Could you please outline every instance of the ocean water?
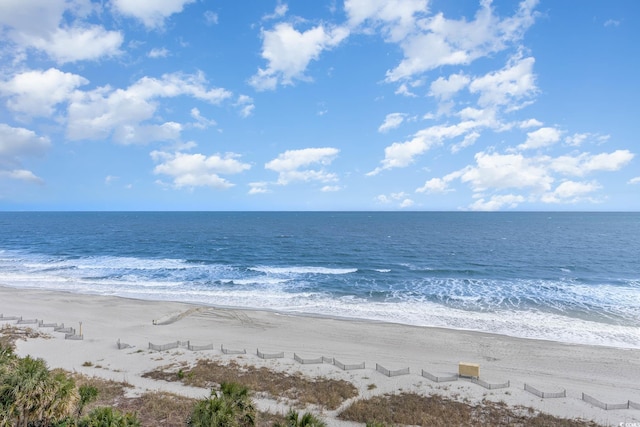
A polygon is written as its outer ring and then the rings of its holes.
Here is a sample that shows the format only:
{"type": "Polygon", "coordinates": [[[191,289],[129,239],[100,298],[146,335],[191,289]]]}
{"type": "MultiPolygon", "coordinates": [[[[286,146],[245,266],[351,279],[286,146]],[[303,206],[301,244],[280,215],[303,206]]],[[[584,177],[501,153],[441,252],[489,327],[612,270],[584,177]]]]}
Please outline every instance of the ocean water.
{"type": "Polygon", "coordinates": [[[155,300],[173,300],[213,305],[388,321],[406,324],[482,331],[521,337],[640,349],[640,213],[485,213],[441,212],[107,212],[0,212],[0,284],[21,288],[37,288],[155,300]]]}

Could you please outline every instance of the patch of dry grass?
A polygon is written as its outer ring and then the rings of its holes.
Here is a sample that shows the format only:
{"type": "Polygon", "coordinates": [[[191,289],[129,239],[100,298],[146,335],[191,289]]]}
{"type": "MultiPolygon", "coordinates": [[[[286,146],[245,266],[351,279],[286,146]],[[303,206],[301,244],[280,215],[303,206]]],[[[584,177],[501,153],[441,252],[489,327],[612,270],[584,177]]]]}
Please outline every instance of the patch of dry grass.
{"type": "Polygon", "coordinates": [[[340,414],[339,419],[364,423],[377,423],[381,426],[415,425],[439,427],[462,426],[495,426],[560,427],[598,427],[596,423],[590,421],[562,419],[545,414],[536,414],[534,410],[530,415],[524,415],[524,411],[517,411],[513,408],[508,407],[504,402],[493,402],[485,400],[481,404],[473,405],[445,398],[439,395],[423,396],[412,393],[401,393],[403,394],[378,396],[369,399],[356,401],[340,414]]]}
{"type": "Polygon", "coordinates": [[[214,361],[201,359],[191,368],[174,368],[164,367],[144,374],[144,377],[169,381],[181,381],[186,385],[207,388],[214,387],[224,382],[234,382],[244,385],[254,392],[265,393],[274,397],[284,397],[301,403],[318,405],[328,409],[336,409],[346,400],[358,395],[357,388],[348,381],[323,378],[308,378],[299,373],[291,374],[273,371],[265,367],[243,366],[234,361],[224,364],[214,361]]]}
{"type": "Polygon", "coordinates": [[[30,338],[41,338],[50,339],[51,335],[39,331],[30,327],[20,327],[8,324],[4,324],[0,329],[0,344],[15,349],[15,343],[17,340],[21,340],[25,341],[30,338]]]}

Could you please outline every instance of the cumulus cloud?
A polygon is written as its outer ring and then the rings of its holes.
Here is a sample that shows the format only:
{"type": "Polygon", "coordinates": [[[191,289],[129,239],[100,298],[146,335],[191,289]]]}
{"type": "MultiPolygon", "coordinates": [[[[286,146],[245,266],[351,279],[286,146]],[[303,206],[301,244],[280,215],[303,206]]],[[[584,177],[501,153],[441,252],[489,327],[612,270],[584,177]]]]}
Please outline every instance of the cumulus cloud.
{"type": "Polygon", "coordinates": [[[113,138],[116,142],[127,144],[177,140],[182,130],[182,124],[170,121],[155,123],[151,121],[156,120],[157,100],[161,98],[170,98],[180,96],[188,96],[213,104],[218,104],[232,95],[228,90],[217,88],[209,88],[203,73],[191,74],[174,73],[164,75],[160,78],[143,77],[126,89],[113,89],[107,86],[86,92],[76,91],[71,98],[68,109],[68,119],[67,136],[72,140],[113,138]]]}
{"type": "Polygon", "coordinates": [[[549,191],[554,180],[545,164],[534,158],[528,158],[520,154],[505,154],[480,152],[475,155],[476,166],[467,166],[460,175],[460,180],[470,185],[475,192],[480,192],[489,190],[515,188],[527,188],[537,191],[549,191]]]}
{"type": "Polygon", "coordinates": [[[264,194],[269,193],[270,191],[268,187],[269,183],[261,181],[263,182],[253,182],[248,184],[250,188],[248,192],[249,195],[264,194]]]}
{"type": "Polygon", "coordinates": [[[246,95],[239,95],[234,105],[239,108],[239,112],[241,117],[246,118],[252,115],[255,108],[254,99],[246,95]]]}
{"type": "Polygon", "coordinates": [[[535,84],[535,78],[533,72],[534,58],[530,57],[526,58],[516,58],[511,59],[509,64],[504,68],[498,71],[489,73],[482,77],[474,79],[469,85],[469,92],[479,94],[478,105],[482,107],[494,106],[498,105],[503,106],[508,106],[507,110],[512,109],[516,109],[520,107],[516,102],[520,100],[529,98],[537,92],[537,88],[535,84]]]}
{"type": "Polygon", "coordinates": [[[576,203],[585,200],[594,200],[586,196],[602,188],[601,185],[594,181],[592,182],[578,182],[569,180],[561,183],[552,191],[543,195],[540,200],[545,203],[551,203],[555,204],[562,203],[576,203]]]}
{"type": "Polygon", "coordinates": [[[7,97],[7,108],[13,111],[30,117],[49,116],[54,113],[56,105],[67,101],[77,87],[88,84],[88,80],[78,75],[61,71],[53,67],[45,71],[35,70],[23,72],[15,75],[9,80],[5,82],[0,82],[0,94],[7,97]]]}
{"type": "MultiPolygon", "coordinates": [[[[535,19],[534,8],[538,2],[534,0],[526,0],[521,2],[517,11],[513,16],[502,19],[494,15],[490,0],[482,2],[474,20],[469,21],[465,19],[455,20],[445,18],[442,13],[416,20],[415,13],[426,10],[426,2],[410,2],[420,8],[405,8],[412,16],[403,20],[396,17],[391,21],[379,14],[375,15],[388,22],[400,22],[402,25],[391,26],[389,41],[398,42],[403,50],[404,58],[395,68],[387,72],[387,81],[393,82],[406,79],[444,65],[466,65],[483,56],[500,51],[521,39],[524,33],[533,23],[535,19]]],[[[350,12],[351,20],[357,23],[361,18],[354,18],[354,14],[350,12]]],[[[405,5],[408,2],[399,2],[405,5]]]]}
{"type": "Polygon", "coordinates": [[[38,177],[32,172],[23,168],[22,163],[24,160],[32,157],[42,156],[51,146],[50,140],[46,137],[38,136],[34,131],[19,127],[14,127],[0,123],[0,175],[9,179],[35,183],[43,183],[43,180],[38,177]]]}
{"type": "Polygon", "coordinates": [[[401,40],[415,30],[417,18],[428,11],[428,2],[425,0],[346,0],[344,6],[345,11],[349,19],[349,25],[354,28],[360,27],[364,26],[363,31],[370,31],[374,28],[381,27],[389,41],[396,42],[401,40]]]}
{"type": "Polygon", "coordinates": [[[472,133],[466,143],[471,144],[478,137],[472,132],[479,128],[493,125],[493,119],[491,115],[484,117],[480,114],[469,120],[465,120],[453,125],[435,125],[419,131],[413,135],[410,140],[403,142],[395,142],[385,148],[385,157],[381,162],[381,166],[366,174],[369,176],[376,175],[386,169],[406,167],[414,162],[415,157],[421,155],[435,146],[441,145],[444,141],[459,137],[463,135],[472,133]]]}
{"type": "Polygon", "coordinates": [[[375,201],[381,204],[390,204],[394,203],[397,204],[397,207],[402,209],[412,207],[415,203],[409,196],[406,192],[396,192],[388,195],[383,194],[376,196],[375,201]]]}
{"type": "Polygon", "coordinates": [[[338,154],[339,150],[335,148],[327,147],[322,148],[309,148],[297,150],[289,150],[281,154],[276,158],[265,164],[266,169],[274,171],[278,173],[278,179],[277,183],[281,185],[287,185],[293,182],[300,181],[306,182],[311,181],[317,181],[325,183],[332,182],[336,182],[338,179],[334,173],[327,172],[323,167],[330,165],[338,154]],[[319,165],[319,168],[311,169],[313,165],[319,165]]]}
{"type": "Polygon", "coordinates": [[[448,100],[458,92],[469,84],[471,78],[461,73],[453,74],[446,78],[440,77],[431,83],[429,95],[436,97],[442,100],[448,100]]]}
{"type": "Polygon", "coordinates": [[[440,193],[453,191],[452,184],[457,180],[468,185],[473,192],[476,200],[468,209],[475,210],[498,210],[505,207],[513,208],[526,201],[560,204],[583,202],[597,202],[598,198],[592,195],[603,188],[597,181],[578,181],[566,177],[582,177],[592,173],[617,171],[628,164],[635,156],[627,150],[617,150],[610,153],[565,155],[556,157],[546,156],[527,157],[522,153],[510,153],[480,152],[475,155],[475,163],[448,174],[441,178],[435,177],[427,180],[423,186],[416,189],[416,193],[440,193]],[[514,190],[525,193],[520,195],[513,194],[514,190]]]}
{"type": "Polygon", "coordinates": [[[283,3],[278,2],[275,9],[273,13],[269,14],[266,15],[261,18],[264,20],[270,20],[280,18],[284,16],[288,11],[288,5],[283,3]]]}
{"type": "Polygon", "coordinates": [[[617,171],[631,162],[635,155],[628,150],[617,150],[610,153],[601,153],[594,155],[587,153],[583,153],[575,155],[565,155],[554,158],[548,158],[549,168],[554,171],[564,175],[575,176],[584,176],[593,172],[604,171],[617,171]]]}
{"type": "Polygon", "coordinates": [[[525,202],[525,198],[521,195],[507,194],[505,195],[495,195],[486,200],[484,198],[480,198],[470,205],[468,209],[475,211],[497,211],[506,208],[514,209],[521,203],[525,202]]]}
{"type": "Polygon", "coordinates": [[[154,173],[158,175],[166,175],[172,178],[172,186],[177,189],[185,188],[190,189],[197,187],[209,187],[217,189],[226,189],[235,185],[219,175],[228,175],[237,174],[249,169],[251,166],[238,160],[239,154],[229,153],[223,155],[217,154],[206,156],[202,154],[190,154],[179,152],[172,153],[161,151],[152,151],[151,158],[158,164],[154,169],[154,173]]]}
{"type": "Polygon", "coordinates": [[[84,20],[94,9],[89,1],[45,0],[7,0],[0,3],[0,27],[6,28],[7,40],[13,44],[18,55],[29,49],[36,49],[46,53],[49,57],[59,64],[84,60],[95,60],[107,56],[112,56],[120,54],[120,47],[124,39],[122,33],[115,31],[107,31],[103,26],[87,24],[84,20]]]}
{"type": "Polygon", "coordinates": [[[527,138],[525,143],[518,145],[517,148],[521,150],[537,149],[553,145],[561,140],[562,132],[556,128],[548,127],[544,127],[534,131],[527,133],[527,138]]]}
{"type": "Polygon", "coordinates": [[[399,127],[404,121],[406,114],[402,113],[391,113],[386,116],[384,121],[377,130],[382,133],[387,132],[392,129],[399,127]]]}
{"type": "Polygon", "coordinates": [[[628,184],[640,184],[640,176],[632,178],[628,182],[628,184]]]}
{"type": "Polygon", "coordinates": [[[169,51],[165,48],[153,48],[152,50],[148,52],[147,56],[154,59],[159,58],[165,58],[169,55],[169,51]]]}
{"type": "Polygon", "coordinates": [[[195,0],[165,0],[161,1],[153,0],[111,0],[112,8],[121,14],[132,17],[139,20],[148,28],[158,28],[163,26],[166,18],[174,14],[182,12],[183,8],[189,4],[195,2],[195,0]]]}
{"type": "Polygon", "coordinates": [[[262,30],[263,43],[261,56],[268,62],[267,68],[259,68],[257,73],[248,81],[256,90],[273,90],[279,85],[291,85],[296,80],[306,80],[305,72],[310,62],[319,58],[321,53],[338,45],[349,35],[348,29],[341,27],[327,27],[320,25],[302,32],[296,30],[291,23],[279,23],[271,30],[262,30]]]}

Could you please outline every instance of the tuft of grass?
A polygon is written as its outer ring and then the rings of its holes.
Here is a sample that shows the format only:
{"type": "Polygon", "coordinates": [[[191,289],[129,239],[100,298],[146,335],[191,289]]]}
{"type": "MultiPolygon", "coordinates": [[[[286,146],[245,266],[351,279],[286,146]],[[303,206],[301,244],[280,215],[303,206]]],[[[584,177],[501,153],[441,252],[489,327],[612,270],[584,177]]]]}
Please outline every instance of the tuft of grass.
{"type": "Polygon", "coordinates": [[[89,361],[85,361],[82,365],[84,367],[89,367],[93,366],[93,363],[89,361]]]}
{"type": "Polygon", "coordinates": [[[401,393],[401,394],[378,396],[355,402],[338,415],[338,419],[363,423],[372,426],[401,425],[418,425],[438,427],[458,426],[465,427],[490,425],[499,427],[516,426],[546,427],[550,426],[567,427],[598,427],[594,422],[575,419],[564,419],[541,413],[526,415],[521,411],[516,412],[514,408],[510,408],[503,402],[493,402],[485,399],[479,404],[473,405],[452,400],[438,395],[424,396],[413,393],[401,393]]]}
{"type": "Polygon", "coordinates": [[[312,404],[321,406],[331,410],[337,408],[346,400],[358,395],[357,388],[348,381],[323,378],[308,378],[299,373],[293,374],[273,371],[265,367],[243,366],[234,361],[224,364],[214,361],[200,359],[195,366],[174,371],[167,367],[162,367],[144,374],[143,377],[171,381],[180,381],[186,385],[205,388],[211,388],[223,382],[235,382],[244,386],[255,392],[265,393],[275,397],[282,397],[297,401],[303,404],[312,404]]]}
{"type": "Polygon", "coordinates": [[[367,386],[367,390],[373,390],[377,388],[376,384],[372,383],[367,386]]]}

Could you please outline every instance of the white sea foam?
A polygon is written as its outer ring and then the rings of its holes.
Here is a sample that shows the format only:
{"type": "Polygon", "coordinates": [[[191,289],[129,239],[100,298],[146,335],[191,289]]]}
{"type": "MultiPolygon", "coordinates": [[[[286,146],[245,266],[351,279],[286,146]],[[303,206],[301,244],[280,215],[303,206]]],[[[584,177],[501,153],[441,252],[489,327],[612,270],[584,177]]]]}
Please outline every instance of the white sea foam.
{"type": "Polygon", "coordinates": [[[330,275],[338,275],[354,273],[359,270],[356,268],[331,268],[325,267],[303,266],[280,267],[268,266],[258,266],[249,268],[249,270],[260,272],[268,274],[287,275],[295,274],[300,275],[307,274],[330,275]]]}

